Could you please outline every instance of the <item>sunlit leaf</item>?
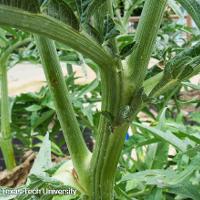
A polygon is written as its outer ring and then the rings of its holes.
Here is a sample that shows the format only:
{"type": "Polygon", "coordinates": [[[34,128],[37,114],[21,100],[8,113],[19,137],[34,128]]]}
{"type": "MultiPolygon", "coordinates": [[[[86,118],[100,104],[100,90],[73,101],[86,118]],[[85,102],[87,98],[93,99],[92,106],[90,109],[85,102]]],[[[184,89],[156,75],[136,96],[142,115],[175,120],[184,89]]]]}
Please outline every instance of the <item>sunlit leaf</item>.
{"type": "Polygon", "coordinates": [[[169,143],[170,144],[171,144],[177,148],[181,151],[183,151],[183,152],[187,150],[187,146],[184,142],[169,131],[164,132],[156,128],[147,126],[139,123],[134,122],[135,125],[143,129],[148,131],[155,136],[158,137],[163,140],[169,143]]]}
{"type": "Polygon", "coordinates": [[[39,152],[37,156],[31,169],[30,174],[40,175],[44,175],[45,173],[43,172],[52,166],[51,157],[51,143],[49,139],[49,134],[47,133],[44,139],[39,152]]]}

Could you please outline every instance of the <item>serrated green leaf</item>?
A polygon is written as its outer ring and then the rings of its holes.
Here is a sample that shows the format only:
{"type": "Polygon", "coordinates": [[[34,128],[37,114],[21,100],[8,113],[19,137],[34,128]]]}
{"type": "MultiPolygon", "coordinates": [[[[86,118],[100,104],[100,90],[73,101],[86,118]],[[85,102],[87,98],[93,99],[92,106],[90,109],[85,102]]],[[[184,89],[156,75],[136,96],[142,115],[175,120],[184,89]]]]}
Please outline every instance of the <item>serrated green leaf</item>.
{"type": "Polygon", "coordinates": [[[67,24],[68,25],[72,26],[74,29],[79,30],[79,23],[77,18],[73,11],[70,7],[66,2],[67,1],[61,0],[50,0],[48,4],[48,15],[49,15],[67,24]]]}
{"type": "Polygon", "coordinates": [[[41,175],[45,175],[45,173],[44,171],[48,169],[52,166],[51,157],[51,143],[49,139],[49,135],[47,132],[46,136],[45,136],[42,144],[38,154],[31,169],[30,174],[41,175]]]}
{"type": "Polygon", "coordinates": [[[198,186],[194,185],[192,185],[189,181],[185,181],[187,182],[184,182],[178,185],[171,187],[168,188],[168,192],[176,194],[181,196],[183,200],[184,199],[188,199],[189,198],[193,200],[199,200],[200,195],[199,188],[198,186]]]}
{"type": "MultiPolygon", "coordinates": [[[[61,182],[51,177],[33,174],[29,176],[29,179],[30,181],[28,186],[26,186],[26,189],[31,190],[42,190],[45,192],[48,190],[60,191],[62,190],[67,192],[70,188],[70,191],[72,191],[76,193],[76,190],[67,186],[66,186],[61,182]]],[[[50,200],[56,195],[51,195],[43,193],[41,194],[24,194],[20,195],[15,199],[18,200],[31,200],[29,199],[38,200],[50,200]]]]}
{"type": "Polygon", "coordinates": [[[169,127],[171,127],[175,129],[176,131],[177,133],[178,131],[177,136],[179,132],[181,137],[186,137],[198,144],[200,144],[200,138],[199,134],[195,134],[194,131],[191,131],[191,134],[190,132],[187,128],[186,130],[186,127],[175,122],[168,122],[165,124],[169,127]]]}
{"type": "Polygon", "coordinates": [[[177,172],[171,169],[167,169],[165,170],[163,169],[147,170],[134,173],[127,173],[122,179],[122,181],[128,181],[135,180],[138,182],[143,182],[148,185],[157,185],[158,187],[165,188],[175,187],[178,185],[183,183],[188,180],[194,172],[195,170],[199,169],[199,156],[197,156],[187,167],[186,169],[180,172],[177,172]]]}
{"type": "Polygon", "coordinates": [[[90,1],[90,3],[87,8],[86,13],[87,11],[86,18],[89,19],[89,17],[90,17],[94,14],[96,10],[102,6],[106,1],[107,0],[94,0],[90,1]]]}
{"type": "Polygon", "coordinates": [[[171,170],[166,170],[160,169],[162,170],[156,169],[158,170],[147,170],[130,174],[129,173],[125,175],[122,179],[122,181],[129,181],[133,180],[140,181],[148,183],[146,184],[155,185],[165,186],[169,183],[168,182],[166,179],[167,176],[167,179],[172,179],[175,175],[176,174],[175,171],[171,170]]]}
{"type": "Polygon", "coordinates": [[[81,23],[84,23],[85,21],[86,15],[86,11],[91,1],[92,0],[75,0],[76,2],[76,4],[79,15],[81,23]]]}
{"type": "Polygon", "coordinates": [[[27,0],[0,0],[0,4],[7,6],[15,7],[23,10],[35,13],[39,13],[40,11],[40,6],[38,0],[29,0],[27,4],[27,0]]]}
{"type": "Polygon", "coordinates": [[[179,2],[191,16],[195,22],[199,29],[200,29],[200,11],[199,13],[200,7],[200,2],[197,0],[177,0],[177,2],[179,2]]]}
{"type": "Polygon", "coordinates": [[[165,132],[153,127],[151,127],[138,123],[134,122],[133,124],[147,131],[148,131],[155,136],[158,137],[163,140],[174,146],[180,150],[180,151],[185,152],[187,150],[187,146],[184,142],[169,131],[167,131],[165,132]]]}
{"type": "Polygon", "coordinates": [[[181,84],[181,81],[187,80],[189,77],[199,73],[200,61],[200,55],[199,57],[200,49],[200,43],[197,43],[197,44],[190,48],[183,51],[177,55],[167,63],[165,68],[164,69],[164,73],[162,78],[158,84],[153,88],[149,96],[153,95],[157,96],[162,90],[163,93],[168,91],[174,87],[181,84]]]}
{"type": "Polygon", "coordinates": [[[85,24],[89,23],[89,21],[90,17],[94,15],[94,13],[107,1],[105,0],[76,0],[77,10],[78,10],[81,21],[81,23],[85,24]]]}
{"type": "Polygon", "coordinates": [[[104,37],[104,41],[106,41],[117,36],[120,33],[119,30],[117,30],[113,19],[109,16],[111,15],[107,15],[106,17],[105,15],[104,24],[104,35],[103,33],[104,37]]]}

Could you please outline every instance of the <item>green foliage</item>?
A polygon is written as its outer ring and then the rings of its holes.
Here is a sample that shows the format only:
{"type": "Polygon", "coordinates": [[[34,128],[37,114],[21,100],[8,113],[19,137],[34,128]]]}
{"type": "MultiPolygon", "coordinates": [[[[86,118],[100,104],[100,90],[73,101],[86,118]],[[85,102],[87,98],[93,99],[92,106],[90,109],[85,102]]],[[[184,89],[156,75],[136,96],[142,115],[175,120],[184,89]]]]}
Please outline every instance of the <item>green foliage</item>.
{"type": "Polygon", "coordinates": [[[180,140],[168,131],[166,133],[161,131],[161,130],[150,127],[143,125],[135,123],[133,124],[142,128],[146,129],[156,136],[161,138],[169,143],[173,145],[177,148],[182,151],[186,151],[187,147],[186,144],[185,144],[180,140]]]}
{"type": "MultiPolygon", "coordinates": [[[[184,25],[172,22],[168,18],[168,14],[175,13],[182,17],[181,5],[186,9],[199,27],[199,2],[195,0],[185,1],[186,0],[169,1],[170,11],[164,14],[167,1],[145,0],[131,1],[61,0],[51,0],[47,1],[32,1],[26,4],[22,1],[0,1],[0,23],[5,26],[14,26],[34,33],[45,73],[48,85],[35,94],[24,94],[15,98],[12,109],[12,127],[15,137],[25,143],[28,148],[38,147],[44,141],[31,171],[35,174],[30,175],[26,188],[62,188],[68,186],[68,181],[72,180],[70,184],[82,194],[73,197],[43,196],[34,195],[33,199],[88,199],[134,199],[143,200],[199,199],[199,145],[200,141],[199,130],[199,114],[195,112],[183,115],[184,105],[190,105],[193,110],[199,109],[199,99],[183,100],[180,97],[183,91],[199,90],[199,85],[195,85],[189,82],[189,78],[199,73],[200,69],[200,58],[199,31],[195,28],[189,28],[184,25]],[[73,68],[74,63],[90,66],[97,73],[97,79],[88,84],[80,86],[75,84],[75,78],[73,68]],[[71,156],[72,160],[52,167],[50,156],[52,152],[59,156],[63,156],[62,147],[64,140],[57,141],[58,131],[63,131],[71,156]],[[81,131],[85,128],[89,128],[92,132],[96,145],[91,155],[82,139],[81,131]],[[135,13],[135,9],[139,8],[139,14],[144,3],[144,7],[135,33],[128,33],[128,19],[135,13]],[[69,75],[63,80],[59,60],[66,62],[69,75]],[[160,60],[151,70],[147,68],[151,56],[160,60]],[[133,134],[124,144],[124,138],[130,126],[133,134]],[[185,33],[193,36],[190,41],[186,41],[184,36],[179,35],[185,33]],[[103,109],[98,110],[96,106],[101,100],[103,109]],[[142,112],[146,116],[146,121],[139,116],[142,112]],[[48,38],[59,41],[56,45],[48,38]],[[51,143],[48,138],[47,131],[50,135],[51,143]]],[[[25,53],[16,52],[22,59],[38,62],[38,55],[35,50],[34,42],[24,50],[25,53]]],[[[1,38],[0,42],[3,47],[2,53],[7,46],[7,36],[11,42],[13,29],[3,27],[0,33],[1,38]]],[[[23,38],[25,34],[19,30],[19,38],[23,38]]],[[[13,59],[16,63],[21,59],[13,59]]],[[[30,196],[20,198],[30,199],[30,196]]]]}
{"type": "Polygon", "coordinates": [[[45,139],[44,137],[43,143],[37,156],[31,169],[30,174],[43,175],[45,170],[46,170],[52,167],[51,158],[51,144],[49,140],[49,134],[46,134],[45,139]]]}
{"type": "MultiPolygon", "coordinates": [[[[43,87],[39,92],[35,93],[29,93],[20,95],[15,98],[12,110],[12,128],[15,133],[15,137],[23,143],[27,148],[32,146],[35,147],[32,140],[36,139],[38,135],[43,135],[47,132],[50,132],[52,141],[62,147],[64,143],[62,140],[58,141],[57,136],[60,130],[60,125],[56,116],[55,109],[51,96],[47,87],[43,87]],[[23,138],[20,137],[23,133],[23,138]],[[52,127],[50,126],[52,123],[52,127]]],[[[70,90],[71,94],[70,96],[72,101],[75,108],[76,114],[79,120],[82,131],[87,127],[94,131],[92,133],[95,137],[95,127],[98,122],[100,113],[93,115],[92,113],[95,108],[96,103],[100,101],[99,96],[99,81],[95,80],[89,84],[81,85],[73,85],[74,75],[66,77],[66,82],[70,90]],[[88,103],[88,98],[91,94],[89,105],[88,103]]]]}
{"type": "MultiPolygon", "coordinates": [[[[142,133],[138,130],[125,144],[124,153],[125,157],[121,158],[120,167],[117,184],[119,188],[125,192],[128,199],[134,198],[139,199],[146,199],[150,198],[158,192],[162,199],[168,199],[172,198],[185,199],[189,198],[194,199],[198,199],[199,193],[199,185],[198,181],[199,173],[199,140],[193,140],[193,136],[199,137],[199,133],[195,126],[185,125],[180,120],[176,122],[171,118],[165,116],[169,116],[169,110],[163,112],[159,120],[155,122],[157,125],[156,127],[162,130],[170,131],[183,142],[188,144],[188,149],[184,152],[178,151],[176,148],[176,153],[171,154],[172,149],[171,145],[166,149],[165,143],[161,142],[164,139],[155,137],[149,129],[142,129],[142,133]],[[130,149],[136,152],[136,157],[130,154],[130,149]],[[155,152],[155,147],[159,144],[159,148],[157,154],[155,152]],[[184,136],[183,132],[188,132],[184,136]],[[175,122],[176,126],[171,125],[175,122]],[[153,162],[157,165],[152,165],[153,162]]],[[[173,140],[172,138],[169,142],[170,144],[173,140]]]]}
{"type": "Polygon", "coordinates": [[[47,7],[48,11],[47,10],[48,15],[49,15],[56,18],[57,19],[71,26],[75,29],[79,30],[79,23],[73,11],[67,3],[66,1],[50,0],[47,7]]]}
{"type": "Polygon", "coordinates": [[[186,10],[192,17],[199,29],[200,27],[200,16],[199,14],[200,4],[198,0],[187,0],[189,1],[183,0],[177,0],[186,10]]]}
{"type": "Polygon", "coordinates": [[[90,17],[94,15],[95,11],[105,3],[107,1],[103,0],[98,1],[96,0],[84,0],[82,1],[76,0],[77,9],[79,12],[80,17],[82,22],[85,23],[85,22],[87,23],[90,17]]]}
{"type": "Polygon", "coordinates": [[[1,4],[5,5],[10,6],[16,7],[21,9],[35,13],[37,13],[41,10],[39,8],[39,4],[38,0],[31,0],[28,5],[26,0],[19,0],[21,1],[13,0],[1,0],[0,3],[1,4]]]}
{"type": "MultiPolygon", "coordinates": [[[[75,199],[79,196],[79,193],[74,189],[62,182],[52,177],[52,175],[56,174],[57,169],[59,169],[62,164],[58,166],[53,166],[52,168],[51,156],[50,151],[51,153],[51,148],[50,144],[49,135],[47,134],[44,139],[40,149],[32,167],[31,171],[30,171],[26,185],[16,188],[23,194],[18,194],[14,195],[6,196],[0,193],[0,199],[3,200],[14,199],[19,200],[40,199],[46,200],[59,199],[68,199],[66,200],[75,199]],[[66,195],[66,198],[65,197],[65,195],[59,195],[48,193],[50,191],[56,193],[58,190],[66,193],[70,190],[68,189],[73,189],[74,192],[75,190],[75,194],[71,195],[66,195]],[[26,190],[35,191],[35,193],[33,194],[23,192],[26,190]],[[54,167],[54,171],[52,170],[54,167]]],[[[68,183],[70,183],[69,180],[68,183]]]]}

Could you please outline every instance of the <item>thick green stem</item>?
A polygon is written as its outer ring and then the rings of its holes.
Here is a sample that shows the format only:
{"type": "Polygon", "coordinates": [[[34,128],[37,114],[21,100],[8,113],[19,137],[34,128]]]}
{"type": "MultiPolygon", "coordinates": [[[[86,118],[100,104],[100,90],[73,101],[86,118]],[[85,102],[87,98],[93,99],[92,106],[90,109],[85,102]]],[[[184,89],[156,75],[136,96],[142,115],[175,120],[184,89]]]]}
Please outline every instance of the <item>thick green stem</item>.
{"type": "Polygon", "coordinates": [[[55,45],[53,41],[44,37],[36,35],[35,37],[38,50],[39,50],[45,74],[49,88],[53,98],[56,110],[64,135],[71,157],[76,171],[78,175],[79,180],[78,180],[82,187],[87,191],[88,181],[88,171],[91,154],[88,149],[85,143],[76,118],[75,115],[66,85],[63,77],[61,68],[57,54],[55,45]]]}
{"type": "MultiPolygon", "coordinates": [[[[101,72],[102,94],[102,111],[107,113],[112,118],[112,120],[102,115],[100,121],[98,129],[98,135],[94,152],[91,164],[91,191],[90,196],[91,194],[91,199],[95,200],[102,199],[106,199],[108,200],[112,198],[113,192],[113,187],[116,168],[109,169],[105,167],[113,161],[105,159],[108,153],[109,149],[109,144],[111,140],[113,132],[112,130],[113,122],[117,117],[121,106],[122,93],[123,89],[122,78],[123,74],[122,73],[122,67],[121,62],[122,61],[118,60],[115,67],[115,70],[105,73],[101,72]],[[109,173],[109,177],[104,177],[108,175],[109,173]]],[[[113,9],[111,0],[107,0],[107,6],[108,12],[113,18],[113,9]]],[[[115,53],[119,52],[118,51],[115,39],[112,39],[111,41],[113,45],[115,53]]],[[[108,154],[111,156],[112,158],[112,154],[108,154]]]]}
{"type": "Polygon", "coordinates": [[[10,116],[9,103],[8,92],[7,73],[7,69],[5,65],[2,65],[0,71],[1,90],[1,127],[0,140],[0,144],[3,155],[4,160],[6,165],[6,167],[8,170],[12,170],[16,165],[12,143],[11,131],[10,124],[10,116]]]}
{"type": "MultiPolygon", "coordinates": [[[[116,169],[119,158],[124,141],[124,136],[128,127],[123,128],[122,124],[115,124],[119,115],[120,109],[123,108],[124,103],[123,98],[124,85],[123,84],[123,73],[122,66],[119,60],[114,71],[109,73],[101,73],[102,93],[102,111],[108,115],[102,114],[98,128],[98,134],[91,164],[91,199],[93,200],[104,199],[108,200],[112,199],[113,195],[113,189],[116,169]],[[117,151],[113,153],[111,146],[117,146],[119,147],[117,151]],[[120,134],[118,134],[117,130],[121,130],[120,134]],[[115,129],[114,127],[118,125],[120,126],[115,129]],[[110,115],[110,118],[108,117],[110,115]]],[[[115,41],[113,39],[113,45],[115,45],[115,41]]],[[[117,51],[117,47],[115,50],[117,51]]]]}
{"type": "MultiPolygon", "coordinates": [[[[125,135],[129,126],[129,123],[120,118],[121,113],[125,107],[129,106],[134,90],[129,91],[129,86],[124,76],[122,68],[120,61],[116,68],[118,70],[109,75],[101,76],[102,80],[102,110],[105,111],[111,115],[113,119],[111,121],[106,117],[102,115],[99,126],[99,134],[97,139],[96,146],[93,156],[92,163],[92,200],[104,199],[109,200],[113,199],[113,187],[116,170],[120,155],[123,147],[125,135]]],[[[150,51],[147,57],[146,62],[150,60],[150,51]]],[[[137,107],[135,111],[132,115],[134,115],[138,111],[137,107]]],[[[152,52],[153,43],[151,44],[150,47],[152,52]]],[[[155,42],[151,37],[151,43],[155,42]]],[[[156,24],[156,22],[159,19],[153,20],[156,24]]],[[[160,6],[164,7],[162,2],[160,6]]],[[[147,37],[146,33],[143,37],[147,37]]],[[[141,48],[139,52],[143,52],[141,48]]],[[[157,30],[154,36],[156,37],[157,30]]],[[[138,41],[142,39],[139,37],[138,41]]],[[[155,4],[156,9],[158,8],[155,4]]],[[[165,9],[163,7],[162,11],[165,9]]],[[[146,54],[146,49],[144,50],[146,54]]],[[[144,68],[144,63],[142,67],[144,68]]],[[[135,81],[135,79],[130,81],[135,81]]],[[[137,105],[140,107],[140,104],[137,105]]]]}
{"type": "Polygon", "coordinates": [[[114,130],[114,132],[105,132],[109,135],[107,144],[105,152],[103,155],[103,159],[102,168],[100,172],[100,186],[99,184],[100,190],[100,194],[101,198],[98,199],[103,199],[112,200],[113,198],[114,191],[113,190],[114,188],[115,176],[117,168],[117,164],[118,164],[122,149],[124,144],[125,136],[129,126],[130,125],[126,123],[122,125],[121,125],[114,130]]]}
{"type": "Polygon", "coordinates": [[[146,74],[146,71],[150,58],[155,42],[158,30],[160,26],[162,19],[163,14],[166,6],[167,0],[147,0],[145,3],[140,20],[137,30],[135,38],[135,48],[130,56],[128,60],[128,68],[127,73],[128,81],[130,81],[131,86],[131,90],[135,91],[141,87],[146,74]]]}
{"type": "MultiPolygon", "coordinates": [[[[102,111],[110,115],[110,118],[102,114],[99,125],[98,130],[98,135],[95,148],[92,159],[91,166],[91,191],[90,195],[92,200],[104,199],[108,200],[113,199],[113,189],[116,169],[119,158],[124,141],[124,136],[128,126],[124,128],[122,124],[116,124],[115,123],[119,115],[120,109],[124,106],[123,95],[124,88],[123,79],[123,72],[121,60],[117,60],[115,67],[115,70],[105,73],[101,73],[102,93],[102,111]],[[117,151],[113,153],[111,146],[115,146],[119,147],[117,151]],[[115,129],[115,128],[118,125],[120,126],[115,129]]],[[[107,0],[107,6],[108,12],[113,18],[113,9],[111,0],[107,0]]],[[[115,38],[111,40],[114,47],[114,50],[117,55],[118,51],[115,38]]]]}
{"type": "MultiPolygon", "coordinates": [[[[105,160],[104,159],[106,154],[110,136],[113,134],[111,129],[112,127],[112,122],[109,118],[102,114],[99,125],[98,130],[98,134],[91,164],[91,190],[92,199],[96,200],[101,197],[102,187],[103,183],[104,184],[101,180],[103,165],[105,164],[105,160]]],[[[110,74],[108,73],[107,75],[103,74],[101,74],[102,87],[102,111],[108,114],[108,115],[116,117],[121,106],[120,107],[121,91],[120,78],[121,75],[114,73],[110,74]],[[115,90],[112,90],[114,86],[115,90]],[[111,100],[114,99],[114,101],[111,100]]]]}
{"type": "Polygon", "coordinates": [[[58,41],[80,52],[87,57],[88,57],[95,62],[102,68],[107,71],[113,68],[114,63],[113,58],[98,44],[91,40],[86,36],[82,32],[82,34],[71,27],[51,17],[46,16],[41,14],[36,14],[27,12],[22,10],[7,6],[0,5],[0,24],[13,27],[20,28],[26,31],[28,31],[42,35],[58,41]]]}

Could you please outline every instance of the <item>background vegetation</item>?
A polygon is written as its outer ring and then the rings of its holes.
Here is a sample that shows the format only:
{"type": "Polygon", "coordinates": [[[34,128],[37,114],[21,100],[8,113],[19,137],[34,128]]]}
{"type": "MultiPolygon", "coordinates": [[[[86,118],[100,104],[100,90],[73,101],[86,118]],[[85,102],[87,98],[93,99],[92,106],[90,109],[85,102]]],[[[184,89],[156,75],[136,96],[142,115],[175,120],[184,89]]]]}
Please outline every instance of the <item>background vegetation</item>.
{"type": "MultiPolygon", "coordinates": [[[[198,1],[170,0],[168,3],[152,49],[151,58],[157,59],[156,63],[144,73],[143,91],[138,90],[134,94],[133,108],[140,111],[130,118],[130,107],[126,106],[120,111],[120,122],[130,124],[129,130],[124,132],[125,140],[115,175],[114,190],[114,200],[155,200],[188,199],[199,200],[200,196],[200,145],[200,85],[191,82],[191,77],[200,73],[200,46],[199,39],[200,15],[196,12],[200,6],[198,1]],[[193,25],[188,27],[185,21],[185,16],[189,13],[193,18],[193,25]],[[170,17],[175,15],[181,19],[180,23],[170,17]]],[[[29,31],[25,25],[18,25],[14,26],[12,22],[6,22],[0,19],[1,26],[0,31],[1,58],[1,133],[7,133],[0,135],[1,152],[0,163],[1,170],[14,168],[23,162],[22,155],[31,149],[36,152],[40,149],[29,174],[27,182],[19,187],[32,189],[45,188],[54,189],[72,187],[78,190],[77,196],[28,195],[0,196],[1,200],[12,199],[51,199],[55,200],[82,199],[86,198],[85,177],[79,182],[77,172],[80,166],[75,166],[75,172],[70,159],[65,156],[70,155],[63,135],[65,131],[60,123],[57,110],[59,106],[55,104],[55,100],[50,93],[52,87],[46,86],[36,93],[26,93],[9,99],[7,92],[7,81],[3,79],[6,75],[7,71],[17,63],[26,61],[34,63],[45,63],[45,55],[41,56],[41,52],[45,49],[40,42],[46,43],[44,38],[19,30],[19,28],[29,31]],[[10,158],[11,152],[6,157],[7,149],[4,154],[4,142],[8,140],[10,146],[12,138],[15,157],[10,158]],[[62,157],[64,161],[56,164],[52,157],[62,157]],[[16,28],[10,28],[6,25],[10,25],[16,28]]],[[[138,22],[130,23],[134,16],[140,16],[145,2],[141,0],[131,1],[112,1],[113,11],[112,15],[105,15],[104,24],[98,23],[104,15],[101,10],[97,10],[88,23],[88,11],[84,6],[94,2],[99,6],[96,1],[76,1],[63,1],[60,3],[56,1],[41,1],[40,9],[44,13],[37,16],[47,15],[68,23],[74,29],[82,28],[86,38],[96,42],[109,52],[109,56],[117,58],[123,63],[137,52],[137,32],[138,22]],[[58,9],[63,15],[58,17],[55,13],[58,9]],[[92,21],[97,16],[96,20],[92,21]]],[[[68,74],[64,79],[81,132],[91,152],[94,151],[94,145],[99,133],[98,126],[102,119],[102,115],[107,121],[111,134],[114,134],[113,117],[109,112],[100,108],[102,100],[104,83],[102,73],[105,69],[98,66],[105,62],[106,58],[91,55],[85,49],[80,49],[81,55],[77,50],[79,44],[65,46],[60,38],[55,44],[59,60],[66,63],[68,74]],[[76,75],[73,68],[73,64],[80,65],[83,69],[86,64],[96,73],[96,79],[88,84],[80,85],[76,84],[76,75]],[[93,56],[96,63],[85,55],[93,56]]],[[[17,13],[19,9],[12,8],[8,6],[11,1],[0,1],[0,15],[13,11],[17,13]]],[[[134,80],[136,85],[143,81],[140,77],[142,69],[134,71],[138,75],[134,80]]],[[[95,50],[104,51],[94,43],[95,50]]],[[[22,9],[31,11],[22,4],[22,9]]],[[[112,99],[110,108],[117,99],[112,99]]],[[[54,39],[51,33],[51,29],[48,36],[54,39]]],[[[47,47],[54,48],[46,42],[47,47]]],[[[111,199],[103,196],[103,200],[111,199]]],[[[48,59],[53,63],[53,57],[48,59]]],[[[134,59],[133,65],[138,63],[134,59]]],[[[116,153],[119,149],[113,149],[116,153]]],[[[111,79],[111,74],[107,77],[111,79]]]]}

